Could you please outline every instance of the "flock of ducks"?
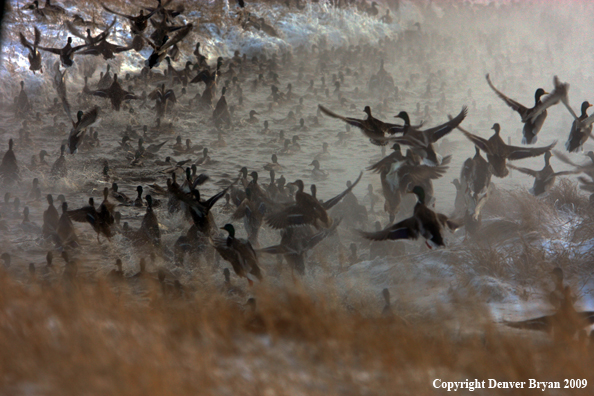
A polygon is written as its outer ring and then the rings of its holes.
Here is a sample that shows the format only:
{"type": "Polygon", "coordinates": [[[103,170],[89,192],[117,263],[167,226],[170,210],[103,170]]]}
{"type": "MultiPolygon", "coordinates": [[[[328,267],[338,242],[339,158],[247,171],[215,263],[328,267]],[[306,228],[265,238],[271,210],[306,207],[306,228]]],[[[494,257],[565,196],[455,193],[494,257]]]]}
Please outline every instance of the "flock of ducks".
{"type": "MultiPolygon", "coordinates": [[[[211,67],[197,42],[192,58],[178,71],[172,64],[182,56],[180,45],[194,29],[193,23],[178,24],[176,18],[184,13],[183,7],[168,8],[171,1],[140,9],[136,15],[129,15],[103,5],[104,12],[117,16],[96,36],[91,35],[96,23],[69,15],[65,9],[46,0],[44,8],[36,1],[24,7],[39,23],[52,24],[63,19],[69,32],[85,42],[75,46],[70,36],[62,48],[43,47],[40,30],[34,26],[32,42],[20,31],[20,44],[27,50],[31,73],[43,72],[42,52],[58,56],[50,76],[58,97],[53,104],[53,114],[65,113],[72,123],[68,138],[61,143],[60,155],[48,172],[56,178],[68,176],[66,156],[101,149],[96,127],[111,112],[149,110],[158,118],[156,128],[143,127],[139,133],[129,125],[117,149],[127,153],[130,167],[145,166],[151,159],[168,175],[165,188],[154,182],[149,195],[138,185],[135,200],[124,195],[115,181],[103,190],[103,198],[98,207],[92,197],[84,208],[70,208],[63,195],[59,197],[60,214],[50,193],[46,195],[47,205],[39,232],[65,259],[64,279],[75,279],[77,262],[70,259],[68,252],[82,248],[73,222],[87,223],[98,236],[109,240],[119,232],[137,249],[170,258],[182,267],[186,257],[222,258],[251,285],[264,280],[266,271],[261,271],[260,254],[272,254],[287,262],[293,272],[306,274],[306,253],[335,233],[340,225],[355,229],[370,245],[370,258],[390,254],[390,250],[377,248],[380,241],[423,238],[429,248],[445,246],[444,230],[477,227],[481,211],[492,192],[491,177],[505,178],[512,168],[536,178],[531,193],[541,196],[551,188],[556,176],[583,173],[591,179],[580,178],[583,188],[594,193],[594,154],[589,153],[593,164],[576,165],[559,152],[559,158],[575,166],[575,170],[555,173],[550,163],[555,142],[543,147],[533,147],[547,119],[547,110],[561,101],[575,118],[565,148],[570,152],[578,152],[591,134],[594,117],[587,114],[590,103],[583,102],[580,117],[568,106],[568,85],[555,78],[551,94],[539,87],[534,94],[535,104],[529,109],[497,90],[487,73],[486,82],[500,99],[519,114],[524,127],[521,147],[504,143],[499,123],[492,124],[493,135],[488,139],[466,131],[461,124],[471,113],[465,105],[458,114],[437,126],[427,129],[422,122],[414,125],[408,112],[400,111],[394,124],[375,118],[371,106],[364,106],[365,119],[340,115],[329,107],[340,107],[354,113],[358,108],[349,102],[349,95],[361,95],[365,88],[343,93],[346,78],[361,82],[364,75],[363,59],[374,59],[379,67],[366,84],[371,95],[382,98],[378,114],[387,114],[387,98],[397,100],[402,94],[384,67],[384,57],[396,46],[413,58],[422,33],[419,24],[396,41],[386,37],[375,46],[351,46],[338,49],[298,47],[295,58],[310,56],[316,75],[321,75],[322,88],[306,83],[303,61],[299,66],[291,53],[249,59],[238,51],[229,59],[219,57],[211,67]],[[367,210],[352,193],[362,179],[363,172],[341,193],[331,198],[319,196],[315,183],[307,190],[303,179],[287,183],[278,155],[303,154],[299,134],[320,125],[323,115],[346,123],[346,132],[339,133],[337,146],[348,144],[352,127],[359,129],[372,144],[393,150],[367,168],[379,175],[389,224],[383,228],[378,220],[373,225],[374,231],[367,230],[367,210]],[[216,182],[222,189],[207,199],[199,189],[212,178],[197,171],[218,163],[211,158],[208,149],[178,135],[172,148],[173,156],[203,154],[194,161],[159,157],[167,141],[158,143],[159,137],[176,129],[163,121],[184,101],[192,112],[207,113],[218,137],[211,147],[225,148],[227,132],[246,125],[260,125],[261,112],[251,109],[247,118],[238,121],[237,112],[244,106],[243,83],[255,91],[270,87],[269,109],[288,106],[300,99],[284,119],[270,121],[285,127],[279,134],[269,129],[269,120],[264,120],[262,134],[276,134],[268,144],[277,149],[263,169],[270,173],[270,183],[262,185],[257,171],[243,167],[237,175],[216,182]],[[148,46],[152,51],[141,69],[122,78],[107,68],[94,90],[89,87],[93,72],[85,74],[85,86],[75,102],[91,106],[72,119],[65,74],[81,56],[101,56],[107,61],[126,51],[139,51],[148,46]],[[439,154],[443,139],[457,128],[475,147],[475,155],[464,162],[458,179],[454,180],[458,195],[453,216],[435,212],[436,196],[432,182],[446,175],[452,156],[439,154]],[[171,245],[164,244],[154,207],[165,207],[169,213],[182,212],[192,226],[171,245]],[[289,83],[285,92],[280,89],[279,69],[297,68],[299,76],[295,86],[305,83],[309,99],[322,101],[315,116],[304,115],[304,101],[289,83]],[[225,203],[219,213],[229,213],[231,221],[242,222],[248,239],[238,238],[232,222],[218,228],[212,208],[224,197],[225,203]],[[133,231],[126,222],[121,226],[119,207],[146,208],[139,228],[133,231]],[[108,42],[119,17],[128,21],[130,42],[118,45],[108,42]],[[258,234],[263,226],[280,231],[280,244],[261,248],[258,234]],[[545,167],[537,171],[508,164],[512,161],[544,155],[545,167]],[[413,193],[417,200],[413,208],[400,208],[405,193],[413,193]],[[333,93],[324,78],[332,66],[339,70],[333,77],[333,93]],[[205,89],[189,99],[188,91],[198,83],[205,89]],[[395,219],[411,210],[413,215],[395,223],[395,219]],[[290,127],[296,133],[289,140],[284,134],[290,127]],[[230,106],[227,101],[231,94],[237,104],[230,106]],[[152,70],[165,65],[163,73],[152,70]],[[87,27],[84,35],[76,26],[87,27]],[[140,86],[142,94],[133,93],[140,86]],[[155,88],[147,94],[148,85],[155,88]],[[107,108],[101,100],[110,101],[107,108]]],[[[5,186],[18,185],[22,180],[12,138],[0,165],[0,176],[5,186]]],[[[26,123],[37,118],[23,82],[14,103],[14,116],[26,123]]],[[[332,177],[321,165],[332,156],[327,141],[313,159],[311,177],[316,182],[332,177]]],[[[247,12],[241,0],[238,13],[245,29],[258,28],[271,35],[279,34],[261,18],[247,12]]],[[[516,327],[548,328],[543,319],[509,324],[516,327]]],[[[371,214],[379,200],[370,183],[368,193],[371,214]]],[[[565,290],[561,295],[560,312],[573,309],[565,290]]],[[[114,171],[106,158],[102,170],[106,182],[112,179],[114,171]]],[[[122,262],[119,258],[109,277],[123,277],[122,262]]],[[[22,226],[36,231],[26,206],[22,226]]],[[[370,16],[378,16],[377,3],[368,6],[358,3],[370,16]]],[[[136,277],[146,275],[146,262],[143,257],[136,277]]],[[[44,149],[35,160],[38,167],[46,163],[44,149]]],[[[350,244],[352,260],[357,260],[357,243],[350,244]]],[[[48,253],[46,266],[53,267],[53,252],[48,253]]],[[[386,311],[390,310],[389,291],[385,288],[386,311]]],[[[34,195],[41,197],[40,185],[34,183],[34,195]]],[[[381,20],[391,24],[389,9],[381,20]]],[[[165,283],[166,274],[159,270],[158,280],[165,283]]],[[[10,255],[5,253],[2,260],[10,266],[10,255]]],[[[229,269],[224,270],[226,282],[230,283],[229,269]]],[[[176,291],[183,285],[175,279],[176,291]]],[[[427,95],[433,91],[429,82],[427,95]]]]}

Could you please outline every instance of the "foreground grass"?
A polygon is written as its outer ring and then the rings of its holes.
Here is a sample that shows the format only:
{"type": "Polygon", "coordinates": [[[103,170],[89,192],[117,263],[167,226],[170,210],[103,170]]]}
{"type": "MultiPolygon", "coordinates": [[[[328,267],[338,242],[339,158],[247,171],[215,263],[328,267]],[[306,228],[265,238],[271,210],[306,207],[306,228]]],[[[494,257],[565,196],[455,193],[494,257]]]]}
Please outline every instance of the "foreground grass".
{"type": "MultiPolygon", "coordinates": [[[[546,338],[526,338],[524,333],[511,334],[488,324],[454,332],[443,326],[438,317],[431,321],[402,323],[401,319],[382,316],[379,312],[360,312],[346,309],[326,295],[313,295],[300,290],[299,285],[288,290],[262,285],[254,290],[257,306],[255,312],[228,296],[228,290],[207,289],[180,295],[149,278],[131,286],[127,280],[116,285],[78,280],[73,284],[57,281],[52,285],[31,281],[23,285],[4,275],[0,283],[0,386],[4,394],[57,394],[164,395],[204,394],[259,395],[386,394],[398,389],[411,394],[423,394],[431,390],[433,380],[456,381],[468,379],[507,381],[561,381],[566,378],[594,379],[590,367],[592,356],[589,345],[578,341],[553,342],[546,338]]],[[[471,314],[471,321],[481,319],[480,308],[471,314]]],[[[497,394],[505,390],[490,389],[488,394],[497,394]]]]}

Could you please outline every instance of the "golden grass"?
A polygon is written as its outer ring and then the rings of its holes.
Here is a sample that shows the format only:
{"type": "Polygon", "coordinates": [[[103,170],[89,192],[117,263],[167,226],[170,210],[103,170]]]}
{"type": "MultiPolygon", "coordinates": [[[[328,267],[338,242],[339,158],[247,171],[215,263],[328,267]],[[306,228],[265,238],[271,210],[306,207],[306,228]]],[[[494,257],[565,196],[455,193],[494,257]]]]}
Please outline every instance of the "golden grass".
{"type": "MultiPolygon", "coordinates": [[[[452,381],[468,378],[527,381],[530,377],[545,380],[576,378],[594,379],[589,368],[592,358],[588,346],[576,341],[557,343],[534,341],[513,333],[504,333],[490,324],[455,333],[447,329],[438,317],[405,325],[380,315],[381,305],[359,312],[346,309],[331,297],[306,291],[298,285],[288,289],[262,285],[254,290],[258,304],[255,314],[212,287],[176,299],[164,295],[158,283],[148,282],[146,297],[142,300],[129,293],[127,284],[116,286],[79,280],[75,287],[43,286],[37,283],[21,284],[4,275],[0,281],[0,386],[8,394],[51,394],[170,395],[201,394],[282,395],[305,394],[382,394],[398,389],[405,393],[426,394],[435,378],[452,381]]],[[[476,307],[474,320],[490,322],[481,307],[476,307]]]]}

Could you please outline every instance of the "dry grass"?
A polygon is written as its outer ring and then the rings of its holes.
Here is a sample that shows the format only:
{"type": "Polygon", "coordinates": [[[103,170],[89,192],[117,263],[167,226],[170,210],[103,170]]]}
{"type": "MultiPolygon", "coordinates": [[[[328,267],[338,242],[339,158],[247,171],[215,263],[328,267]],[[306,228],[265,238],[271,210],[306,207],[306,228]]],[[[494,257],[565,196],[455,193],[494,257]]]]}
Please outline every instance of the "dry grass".
{"type": "Polygon", "coordinates": [[[184,299],[172,299],[164,296],[159,286],[149,287],[145,304],[130,296],[125,285],[114,288],[104,283],[79,283],[76,288],[19,283],[7,277],[0,280],[0,388],[7,394],[108,394],[112,395],[257,394],[283,395],[304,394],[384,394],[389,388],[421,394],[431,389],[432,379],[457,380],[467,378],[510,380],[579,378],[594,379],[589,368],[592,359],[588,347],[575,341],[559,344],[527,342],[525,338],[502,333],[490,325],[455,335],[443,328],[436,317],[434,323],[415,323],[405,326],[372,312],[349,312],[331,298],[306,292],[297,287],[290,291],[265,287],[255,290],[258,306],[256,313],[251,313],[216,290],[202,290],[184,299]]]}

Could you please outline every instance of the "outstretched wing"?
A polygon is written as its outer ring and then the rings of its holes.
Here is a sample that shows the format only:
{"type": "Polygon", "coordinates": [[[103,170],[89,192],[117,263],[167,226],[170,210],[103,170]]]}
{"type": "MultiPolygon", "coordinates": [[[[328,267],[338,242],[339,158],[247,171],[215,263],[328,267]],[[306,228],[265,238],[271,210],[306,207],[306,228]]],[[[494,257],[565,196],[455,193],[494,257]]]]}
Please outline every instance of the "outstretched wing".
{"type": "Polygon", "coordinates": [[[358,128],[363,129],[363,120],[345,117],[337,114],[333,112],[321,105],[318,105],[320,109],[322,112],[330,117],[334,118],[339,119],[349,124],[358,128]]]}
{"type": "Polygon", "coordinates": [[[535,148],[531,148],[512,146],[507,146],[509,151],[508,160],[517,160],[531,157],[535,157],[543,154],[552,149],[557,143],[556,141],[549,145],[550,146],[535,148]]]}
{"type": "Polygon", "coordinates": [[[528,114],[529,109],[517,102],[508,97],[501,92],[495,88],[490,79],[489,74],[486,74],[486,79],[491,89],[510,107],[515,111],[519,113],[523,121],[528,114]]]}
{"type": "Polygon", "coordinates": [[[459,126],[457,128],[477,147],[486,153],[490,154],[491,153],[490,148],[488,142],[488,140],[480,137],[469,132],[459,126]]]}
{"type": "Polygon", "coordinates": [[[424,134],[428,136],[431,143],[435,142],[449,133],[461,123],[465,118],[468,112],[468,107],[464,106],[461,111],[456,117],[441,125],[436,127],[425,130],[424,134]]]}
{"type": "Polygon", "coordinates": [[[354,187],[358,184],[362,177],[363,173],[362,171],[359,176],[355,182],[349,187],[344,191],[338,195],[326,201],[321,204],[324,209],[327,210],[331,209],[335,205],[340,202],[340,200],[350,192],[351,192],[354,187]]]}
{"type": "Polygon", "coordinates": [[[368,232],[358,231],[364,238],[376,241],[408,239],[417,239],[419,235],[418,225],[417,220],[413,217],[406,219],[383,230],[375,232],[368,232]]]}

